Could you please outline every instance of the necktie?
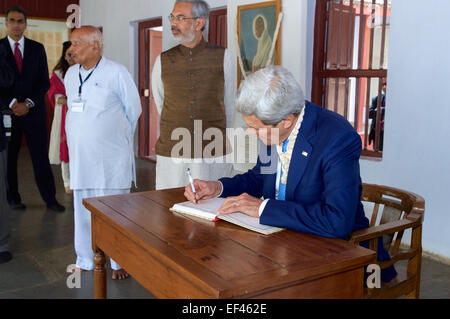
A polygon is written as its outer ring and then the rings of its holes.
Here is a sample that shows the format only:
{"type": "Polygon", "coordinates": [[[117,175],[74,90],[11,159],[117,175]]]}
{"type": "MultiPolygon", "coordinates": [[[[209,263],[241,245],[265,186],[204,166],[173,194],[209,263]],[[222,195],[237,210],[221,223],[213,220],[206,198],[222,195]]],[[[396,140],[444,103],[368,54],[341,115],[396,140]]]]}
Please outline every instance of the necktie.
{"type": "Polygon", "coordinates": [[[23,62],[22,58],[22,54],[19,48],[19,44],[17,41],[15,44],[14,55],[19,72],[20,74],[22,70],[22,62],[23,62]]]}
{"type": "MultiPolygon", "coordinates": [[[[281,179],[283,175],[283,170],[281,167],[280,176],[280,180],[278,192],[278,200],[285,200],[286,184],[285,184],[281,182],[281,179]]],[[[284,153],[287,151],[287,147],[289,140],[290,139],[288,139],[284,141],[282,147],[282,152],[284,153]]]]}

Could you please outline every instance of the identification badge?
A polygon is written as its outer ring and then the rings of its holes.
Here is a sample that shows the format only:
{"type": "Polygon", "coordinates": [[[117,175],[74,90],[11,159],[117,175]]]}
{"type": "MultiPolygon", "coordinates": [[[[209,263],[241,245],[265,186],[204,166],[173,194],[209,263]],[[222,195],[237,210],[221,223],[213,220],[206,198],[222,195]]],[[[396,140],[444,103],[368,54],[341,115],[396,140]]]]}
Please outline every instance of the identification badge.
{"type": "Polygon", "coordinates": [[[76,112],[80,113],[84,111],[85,101],[80,99],[76,99],[78,100],[73,101],[71,105],[71,110],[72,112],[76,112]]]}

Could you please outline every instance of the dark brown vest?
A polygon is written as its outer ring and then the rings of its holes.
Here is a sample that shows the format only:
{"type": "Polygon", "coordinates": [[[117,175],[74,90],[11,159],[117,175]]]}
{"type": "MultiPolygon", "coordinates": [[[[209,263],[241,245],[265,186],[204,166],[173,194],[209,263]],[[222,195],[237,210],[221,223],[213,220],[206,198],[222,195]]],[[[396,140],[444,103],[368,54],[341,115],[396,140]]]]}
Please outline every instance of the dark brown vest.
{"type": "Polygon", "coordinates": [[[226,155],[226,115],[223,101],[224,91],[224,73],[223,68],[224,48],[215,46],[202,41],[199,45],[192,49],[179,45],[161,54],[162,81],[164,86],[164,102],[160,119],[160,136],[156,145],[156,154],[161,156],[191,158],[201,158],[206,145],[211,144],[211,140],[203,140],[203,133],[209,128],[217,128],[222,132],[223,141],[217,140],[221,146],[214,152],[207,152],[215,156],[226,155]],[[171,140],[172,133],[175,128],[185,128],[179,132],[189,132],[191,145],[190,150],[184,150],[184,154],[171,154],[173,147],[186,137],[175,136],[175,140],[171,140]],[[202,121],[193,125],[198,120],[202,121]]]}

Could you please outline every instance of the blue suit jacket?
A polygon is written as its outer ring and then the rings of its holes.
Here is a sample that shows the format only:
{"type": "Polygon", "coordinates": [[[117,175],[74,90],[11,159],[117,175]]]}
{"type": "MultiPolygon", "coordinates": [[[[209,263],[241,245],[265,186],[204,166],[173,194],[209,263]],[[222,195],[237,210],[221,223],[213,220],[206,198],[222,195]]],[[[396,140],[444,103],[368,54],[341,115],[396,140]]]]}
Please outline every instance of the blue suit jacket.
{"type": "MultiPolygon", "coordinates": [[[[351,232],[369,227],[369,222],[364,213],[363,206],[360,200],[362,189],[360,174],[359,161],[361,150],[361,138],[347,120],[338,114],[315,105],[306,101],[304,118],[296,140],[291,160],[286,187],[286,200],[275,200],[276,173],[278,161],[278,156],[275,146],[269,146],[262,148],[256,166],[245,174],[237,175],[232,178],[222,178],[223,190],[221,197],[236,196],[246,192],[253,197],[270,199],[260,217],[260,222],[264,224],[286,228],[299,232],[334,238],[347,238],[351,232]]],[[[381,272],[382,280],[388,282],[398,274],[392,266],[381,272]]],[[[390,260],[389,254],[384,250],[381,236],[378,245],[378,261],[390,260]]],[[[360,243],[368,249],[368,242],[360,243]]]]}
{"type": "Polygon", "coordinates": [[[278,157],[275,146],[269,146],[261,151],[268,153],[259,156],[257,164],[253,169],[242,175],[238,175],[233,178],[224,178],[220,180],[224,187],[222,197],[235,196],[245,192],[255,197],[263,197],[269,200],[260,218],[261,223],[290,229],[300,232],[335,238],[346,238],[352,231],[369,227],[369,220],[365,217],[360,198],[362,189],[359,166],[359,159],[361,151],[361,139],[355,130],[344,118],[337,114],[306,101],[304,118],[296,140],[290,165],[286,187],[286,200],[275,200],[276,169],[278,161],[278,157]],[[267,172],[269,167],[274,168],[267,172]]]}

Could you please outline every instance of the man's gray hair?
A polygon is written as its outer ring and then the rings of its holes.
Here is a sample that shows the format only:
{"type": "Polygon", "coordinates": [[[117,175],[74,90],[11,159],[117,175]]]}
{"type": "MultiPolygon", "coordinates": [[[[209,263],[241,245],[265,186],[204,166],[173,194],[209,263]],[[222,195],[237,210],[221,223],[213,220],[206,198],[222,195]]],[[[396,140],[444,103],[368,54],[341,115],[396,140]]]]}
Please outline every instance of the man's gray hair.
{"type": "Polygon", "coordinates": [[[103,35],[99,28],[95,27],[93,27],[92,32],[90,36],[91,36],[91,41],[94,42],[98,42],[100,49],[103,49],[104,43],[103,35]]]}
{"type": "Polygon", "coordinates": [[[240,85],[235,102],[237,111],[247,116],[254,115],[266,125],[276,125],[290,114],[299,114],[303,110],[305,103],[305,99],[303,91],[293,75],[285,68],[278,66],[269,66],[249,75],[240,85]]]}
{"type": "Polygon", "coordinates": [[[210,7],[208,3],[202,0],[176,0],[176,3],[181,3],[188,2],[193,4],[192,8],[191,13],[193,17],[204,18],[205,20],[205,25],[202,31],[207,30],[208,30],[209,25],[209,21],[210,7]]]}

